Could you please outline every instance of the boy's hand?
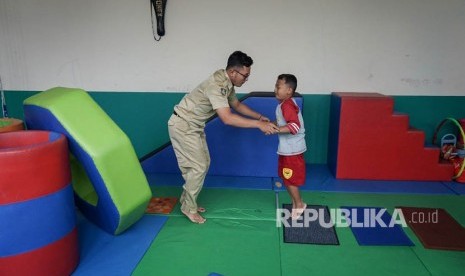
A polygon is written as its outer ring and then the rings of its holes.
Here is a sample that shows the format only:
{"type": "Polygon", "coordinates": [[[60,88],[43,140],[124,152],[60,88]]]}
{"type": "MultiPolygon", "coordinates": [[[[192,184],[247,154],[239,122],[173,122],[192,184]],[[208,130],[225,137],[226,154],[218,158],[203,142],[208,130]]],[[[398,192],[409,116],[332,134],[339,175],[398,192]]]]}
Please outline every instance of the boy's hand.
{"type": "Polygon", "coordinates": [[[279,128],[275,125],[272,123],[268,121],[260,121],[259,128],[264,134],[268,135],[277,133],[279,130],[279,128]]]}

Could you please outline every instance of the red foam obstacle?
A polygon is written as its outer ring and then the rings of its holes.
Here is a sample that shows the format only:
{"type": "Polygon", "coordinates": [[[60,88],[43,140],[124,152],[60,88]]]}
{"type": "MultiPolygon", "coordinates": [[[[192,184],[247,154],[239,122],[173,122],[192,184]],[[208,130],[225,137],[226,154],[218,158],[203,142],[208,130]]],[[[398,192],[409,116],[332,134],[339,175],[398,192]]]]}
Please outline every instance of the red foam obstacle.
{"type": "Polygon", "coordinates": [[[440,148],[424,147],[425,135],[422,131],[409,129],[409,119],[407,115],[393,113],[394,102],[393,98],[377,93],[358,93],[343,92],[332,94],[331,103],[330,138],[328,153],[328,163],[336,178],[341,179],[394,180],[443,181],[450,181],[453,176],[453,165],[439,160],[440,148]]]}
{"type": "Polygon", "coordinates": [[[42,131],[19,131],[0,134],[0,275],[70,275],[77,266],[79,259],[77,228],[69,161],[69,153],[65,136],[54,132],[42,131]]]}
{"type": "Polygon", "coordinates": [[[11,118],[0,118],[0,133],[7,132],[15,131],[24,130],[24,124],[22,120],[11,118]]]}

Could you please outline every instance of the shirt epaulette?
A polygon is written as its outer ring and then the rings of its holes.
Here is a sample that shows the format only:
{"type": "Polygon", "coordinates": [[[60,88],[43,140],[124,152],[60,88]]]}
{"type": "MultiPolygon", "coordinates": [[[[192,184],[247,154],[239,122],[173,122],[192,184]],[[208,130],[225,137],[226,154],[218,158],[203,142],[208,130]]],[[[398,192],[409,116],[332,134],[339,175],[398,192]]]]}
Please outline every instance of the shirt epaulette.
{"type": "Polygon", "coordinates": [[[217,84],[220,89],[227,89],[228,91],[232,89],[233,87],[232,83],[227,75],[226,70],[224,69],[220,69],[214,73],[214,79],[216,84],[217,84]]]}

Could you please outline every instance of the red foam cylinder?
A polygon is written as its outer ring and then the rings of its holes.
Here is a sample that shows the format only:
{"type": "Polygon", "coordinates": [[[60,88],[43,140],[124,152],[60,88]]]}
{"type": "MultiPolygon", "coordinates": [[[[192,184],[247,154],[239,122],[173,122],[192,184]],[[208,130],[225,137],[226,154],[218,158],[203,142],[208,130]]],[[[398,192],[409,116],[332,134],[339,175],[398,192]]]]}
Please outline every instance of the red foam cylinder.
{"type": "Polygon", "coordinates": [[[24,124],[22,120],[11,118],[0,118],[1,123],[2,122],[6,122],[7,124],[6,126],[0,127],[0,133],[6,132],[10,132],[15,131],[24,130],[24,124]]]}
{"type": "Polygon", "coordinates": [[[72,232],[63,238],[42,248],[18,255],[6,257],[0,257],[0,275],[18,276],[29,275],[39,276],[62,275],[70,275],[75,269],[79,260],[79,252],[77,244],[78,237],[76,227],[72,232]]]}
{"type": "MultiPolygon", "coordinates": [[[[61,193],[65,189],[69,189],[71,182],[68,145],[65,135],[47,131],[17,131],[0,134],[0,212],[0,234],[13,239],[8,241],[13,250],[19,248],[23,236],[11,237],[5,229],[2,233],[2,228],[10,225],[5,225],[5,220],[11,223],[10,228],[19,227],[20,232],[34,231],[34,225],[23,225],[8,217],[12,208],[19,208],[31,202],[61,193]]],[[[18,249],[17,253],[0,256],[0,275],[70,275],[78,265],[79,259],[79,252],[77,231],[72,215],[74,202],[71,192],[69,200],[64,200],[64,209],[71,209],[70,213],[64,212],[59,214],[66,214],[62,217],[50,217],[45,226],[53,227],[54,223],[64,220],[71,225],[70,231],[61,234],[49,242],[22,252],[18,249]]],[[[37,210],[30,209],[32,215],[36,214],[37,210]]]]}
{"type": "Polygon", "coordinates": [[[70,183],[71,177],[69,166],[69,157],[67,147],[67,141],[64,136],[53,143],[49,142],[49,138],[50,132],[44,131],[19,131],[0,134],[0,157],[1,179],[0,185],[2,193],[0,193],[0,204],[5,204],[23,201],[29,199],[47,195],[64,187],[70,183]],[[56,168],[52,174],[49,168],[56,168]]]}

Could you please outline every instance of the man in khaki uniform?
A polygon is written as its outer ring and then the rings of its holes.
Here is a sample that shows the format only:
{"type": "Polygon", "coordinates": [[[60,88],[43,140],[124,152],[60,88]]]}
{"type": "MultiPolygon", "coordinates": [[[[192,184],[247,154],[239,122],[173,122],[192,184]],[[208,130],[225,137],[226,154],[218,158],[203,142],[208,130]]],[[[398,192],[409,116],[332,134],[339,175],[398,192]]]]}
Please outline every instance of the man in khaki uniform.
{"type": "Polygon", "coordinates": [[[277,132],[277,127],[264,116],[254,111],[239,101],[235,93],[234,87],[240,87],[248,80],[253,60],[243,52],[237,51],[229,56],[226,69],[221,69],[215,72],[181,100],[179,104],[174,107],[174,111],[168,122],[169,135],[177,158],[178,164],[185,182],[180,200],[181,204],[181,210],[193,223],[203,223],[207,220],[198,213],[206,210],[197,206],[196,200],[202,188],[210,163],[210,157],[204,131],[206,121],[216,113],[224,124],[244,128],[258,128],[266,134],[272,134],[277,132]],[[243,115],[232,113],[231,108],[243,115]]]}

